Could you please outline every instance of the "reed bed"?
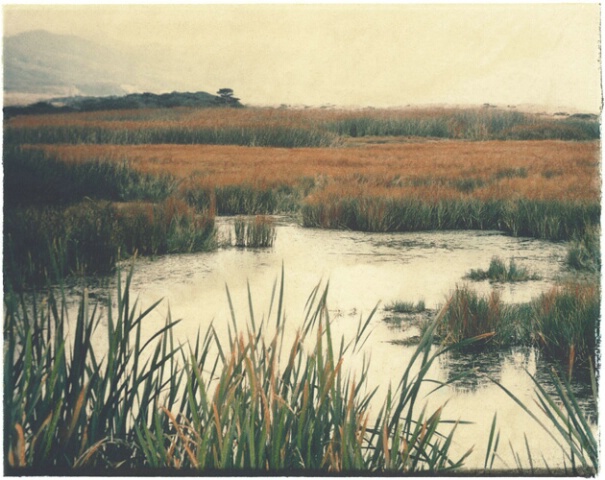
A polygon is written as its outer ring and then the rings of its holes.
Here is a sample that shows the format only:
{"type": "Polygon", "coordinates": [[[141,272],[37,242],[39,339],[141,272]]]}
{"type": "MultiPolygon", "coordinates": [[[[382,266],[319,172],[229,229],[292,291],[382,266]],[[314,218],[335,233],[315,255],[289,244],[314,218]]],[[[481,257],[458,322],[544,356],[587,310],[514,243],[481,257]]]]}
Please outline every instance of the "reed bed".
{"type": "Polygon", "coordinates": [[[272,247],[276,237],[276,231],[273,218],[261,215],[257,215],[252,219],[237,217],[234,224],[235,238],[235,246],[246,248],[268,248],[272,247]]]}
{"type": "Polygon", "coordinates": [[[500,229],[513,235],[562,240],[569,239],[598,224],[600,201],[598,143],[534,142],[483,142],[479,143],[451,142],[375,145],[333,149],[286,149],[221,146],[44,146],[43,150],[70,163],[85,163],[88,158],[102,158],[108,162],[127,157],[132,167],[146,174],[172,175],[181,182],[179,189],[180,195],[197,205],[214,203],[218,214],[265,214],[301,210],[304,225],[325,228],[345,228],[372,231],[401,231],[443,229],[500,229]]]}
{"type": "Polygon", "coordinates": [[[127,160],[123,158],[107,161],[101,158],[92,158],[85,162],[71,163],[63,161],[57,155],[9,145],[3,149],[4,177],[4,198],[5,206],[49,205],[67,204],[79,201],[86,197],[96,199],[119,201],[139,200],[150,201],[163,201],[177,189],[175,179],[169,173],[157,174],[143,173],[132,168],[127,160]]]}
{"type": "Polygon", "coordinates": [[[313,198],[302,206],[303,225],[307,227],[316,227],[336,229],[349,229],[376,232],[402,232],[426,230],[452,230],[457,229],[500,230],[515,236],[524,236],[554,240],[568,240],[599,224],[600,218],[600,204],[594,203],[564,201],[544,201],[523,199],[516,201],[483,201],[476,199],[461,199],[435,202],[416,197],[404,198],[364,197],[346,197],[331,195],[326,198],[313,198]]]}
{"type": "MultiPolygon", "coordinates": [[[[27,299],[10,291],[5,295],[4,350],[4,447],[5,471],[16,473],[28,472],[27,467],[45,475],[90,466],[115,469],[133,467],[141,455],[136,443],[136,430],[152,420],[157,404],[171,406],[174,400],[165,390],[175,389],[182,376],[176,368],[179,348],[174,346],[170,333],[174,323],[170,320],[147,342],[141,343],[142,325],[157,304],[139,314],[139,305],[130,296],[130,275],[122,285],[118,275],[117,308],[113,308],[110,300],[105,314],[91,302],[85,289],[81,299],[76,320],[67,318],[67,299],[61,291],[27,299]],[[107,354],[93,350],[93,338],[103,328],[107,336],[107,354]],[[70,341],[67,337],[67,330],[75,327],[75,334],[70,341]]],[[[167,418],[158,420],[168,429],[167,418]]]]}
{"type": "Polygon", "coordinates": [[[17,117],[10,120],[5,127],[5,141],[10,143],[83,143],[144,144],[154,143],[260,145],[279,147],[319,147],[337,144],[341,138],[375,136],[396,136],[442,138],[472,140],[543,140],[548,139],[571,140],[594,140],[600,137],[599,121],[574,118],[561,119],[499,109],[453,109],[449,108],[384,110],[367,109],[361,110],[303,110],[258,108],[236,109],[184,109],[170,112],[161,109],[115,112],[72,113],[56,115],[17,117]]]}
{"type": "Polygon", "coordinates": [[[52,473],[119,472],[177,472],[321,472],[448,472],[460,468],[467,454],[454,460],[449,454],[457,423],[443,432],[448,422],[442,419],[442,406],[432,413],[421,407],[420,386],[429,380],[426,373],[441,351],[432,352],[430,329],[413,356],[396,389],[390,390],[377,414],[371,421],[367,409],[376,390],[367,393],[367,363],[354,379],[345,374],[345,359],[363,345],[371,317],[360,322],[354,339],[347,343],[333,340],[326,305],[327,289],[321,292],[319,284],[311,294],[300,329],[289,350],[282,350],[284,328],[283,273],[275,313],[257,324],[251,310],[247,331],[239,331],[234,317],[228,344],[222,344],[212,327],[189,344],[176,345],[171,332],[176,322],[170,320],[147,339],[141,326],[159,302],[142,311],[130,295],[131,274],[123,284],[118,274],[117,309],[110,298],[102,310],[92,305],[85,290],[80,305],[74,338],[65,338],[68,322],[65,296],[53,294],[29,301],[11,292],[5,297],[5,434],[4,451],[7,471],[17,474],[36,472],[52,473]],[[106,329],[107,353],[95,352],[92,337],[106,329]],[[303,343],[312,341],[310,351],[303,343]]]}
{"type": "Polygon", "coordinates": [[[482,297],[466,285],[457,287],[445,304],[444,313],[437,327],[437,334],[445,344],[458,343],[472,338],[483,344],[488,342],[495,345],[519,342],[518,336],[514,330],[514,313],[511,308],[503,303],[497,291],[492,291],[488,297],[482,297]]]}
{"type": "Polygon", "coordinates": [[[376,136],[403,136],[444,138],[480,141],[493,139],[508,140],[534,140],[538,139],[587,140],[599,138],[599,125],[597,121],[581,121],[573,119],[555,119],[516,111],[490,108],[472,109],[435,108],[431,109],[386,110],[347,112],[342,112],[337,119],[327,123],[327,127],[338,134],[353,137],[376,136]]]}
{"type": "Polygon", "coordinates": [[[600,290],[597,284],[574,283],[555,288],[539,297],[533,304],[533,320],[535,324],[535,332],[534,341],[545,351],[551,355],[568,361],[569,369],[576,363],[586,364],[590,361],[594,366],[599,331],[600,307],[600,290]]]}
{"type": "Polygon", "coordinates": [[[287,148],[304,147],[323,147],[332,145],[337,139],[328,132],[305,129],[288,129],[281,127],[261,127],[210,129],[204,129],[181,127],[156,128],[139,126],[134,128],[112,128],[105,126],[43,126],[30,129],[6,127],[4,133],[6,142],[12,144],[31,144],[35,143],[52,144],[120,144],[127,145],[150,144],[204,144],[281,147],[287,148]]]}
{"type": "Polygon", "coordinates": [[[95,145],[48,145],[36,147],[69,163],[80,163],[98,159],[120,163],[127,157],[130,167],[145,174],[171,175],[180,180],[188,180],[188,186],[210,186],[249,185],[266,189],[284,186],[305,188],[310,181],[316,194],[328,187],[340,189],[335,193],[347,195],[363,193],[367,196],[403,196],[407,190],[415,195],[437,200],[465,196],[483,200],[524,198],[546,200],[558,199],[598,201],[600,197],[599,170],[599,142],[530,141],[526,142],[452,142],[444,141],[369,145],[341,148],[294,149],[201,145],[149,145],[141,146],[95,145]]]}
{"type": "Polygon", "coordinates": [[[213,215],[209,213],[200,213],[182,201],[169,199],[158,204],[135,202],[116,204],[104,201],[97,202],[88,200],[66,207],[35,207],[6,209],[4,220],[4,281],[17,289],[49,281],[54,282],[70,274],[85,275],[110,273],[115,267],[116,262],[138,253],[144,255],[156,255],[168,253],[186,253],[211,250],[216,247],[216,235],[213,215]]]}
{"type": "Polygon", "coordinates": [[[95,159],[85,162],[65,162],[53,154],[9,145],[4,151],[5,194],[4,227],[4,279],[13,283],[14,288],[22,288],[31,284],[56,280],[70,274],[105,274],[112,271],[116,262],[133,254],[154,255],[169,253],[185,253],[210,250],[215,247],[214,212],[212,203],[204,208],[193,207],[177,196],[177,183],[173,175],[145,173],[132,169],[126,160],[110,161],[95,159]],[[54,258],[62,259],[60,263],[52,262],[54,258]]]}
{"type": "MultiPolygon", "coordinates": [[[[435,322],[426,331],[395,389],[390,389],[376,415],[369,416],[369,406],[377,391],[368,388],[368,363],[353,377],[345,373],[349,356],[358,355],[369,334],[367,329],[373,313],[359,322],[355,336],[348,342],[332,338],[327,306],[327,290],[317,286],[311,293],[298,331],[289,348],[284,343],[285,306],[283,302],[284,274],[266,318],[255,319],[250,297],[250,316],[245,331],[239,329],[233,310],[228,342],[221,342],[212,326],[186,344],[176,344],[172,331],[177,322],[170,317],[154,332],[145,332],[143,325],[160,303],[142,309],[131,293],[132,270],[124,279],[118,271],[116,297],[94,304],[84,288],[76,319],[68,319],[67,300],[61,288],[27,297],[9,290],[5,296],[4,347],[4,444],[5,472],[12,474],[216,474],[252,472],[274,474],[407,474],[419,473],[442,474],[459,472],[469,451],[456,459],[449,454],[459,423],[443,420],[443,406],[431,413],[421,406],[423,384],[434,381],[426,376],[433,362],[446,350],[431,346],[435,322]],[[101,348],[95,338],[106,338],[106,346],[101,348]],[[68,335],[73,320],[76,331],[68,335]]],[[[549,393],[535,380],[538,404],[547,415],[541,418],[500,383],[501,388],[557,442],[574,475],[598,472],[598,442],[566,379],[553,376],[554,393],[549,393]]],[[[495,416],[486,452],[485,473],[493,472],[499,444],[495,416]]],[[[519,462],[517,473],[536,473],[526,437],[530,466],[526,471],[519,462]]]]}

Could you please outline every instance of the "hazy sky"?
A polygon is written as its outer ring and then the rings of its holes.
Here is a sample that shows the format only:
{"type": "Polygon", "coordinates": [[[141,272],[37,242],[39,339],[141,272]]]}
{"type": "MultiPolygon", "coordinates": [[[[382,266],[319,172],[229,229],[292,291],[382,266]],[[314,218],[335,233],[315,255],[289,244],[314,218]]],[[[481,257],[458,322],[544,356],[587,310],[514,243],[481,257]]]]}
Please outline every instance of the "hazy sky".
{"type": "Polygon", "coordinates": [[[72,34],[127,51],[135,50],[148,61],[149,66],[173,77],[176,89],[215,91],[221,87],[232,87],[245,104],[322,104],[387,106],[434,103],[467,104],[536,104],[597,112],[601,106],[600,39],[600,7],[596,4],[478,4],[462,5],[384,4],[230,5],[220,4],[175,6],[157,5],[122,6],[118,5],[32,5],[4,6],[4,36],[35,29],[44,29],[55,33],[72,34]]]}

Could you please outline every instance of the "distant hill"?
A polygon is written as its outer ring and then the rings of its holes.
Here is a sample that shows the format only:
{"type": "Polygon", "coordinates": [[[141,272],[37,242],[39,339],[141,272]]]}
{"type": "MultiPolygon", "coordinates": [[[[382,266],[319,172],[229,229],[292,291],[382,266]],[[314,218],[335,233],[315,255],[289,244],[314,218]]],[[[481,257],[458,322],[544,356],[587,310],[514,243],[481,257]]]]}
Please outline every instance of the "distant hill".
{"type": "Polygon", "coordinates": [[[93,97],[89,96],[80,96],[56,98],[43,102],[39,102],[26,106],[4,106],[4,118],[9,118],[18,115],[59,113],[66,112],[112,110],[148,108],[161,108],[184,107],[206,108],[226,106],[238,108],[243,107],[237,99],[226,100],[222,97],[204,92],[173,92],[164,94],[142,93],[130,94],[123,96],[93,97]]]}
{"type": "Polygon", "coordinates": [[[161,83],[155,73],[134,56],[95,43],[72,35],[60,35],[41,30],[35,30],[4,38],[4,91],[7,96],[13,95],[17,98],[36,95],[40,98],[81,95],[90,96],[124,95],[136,91],[157,91],[161,83]]]}

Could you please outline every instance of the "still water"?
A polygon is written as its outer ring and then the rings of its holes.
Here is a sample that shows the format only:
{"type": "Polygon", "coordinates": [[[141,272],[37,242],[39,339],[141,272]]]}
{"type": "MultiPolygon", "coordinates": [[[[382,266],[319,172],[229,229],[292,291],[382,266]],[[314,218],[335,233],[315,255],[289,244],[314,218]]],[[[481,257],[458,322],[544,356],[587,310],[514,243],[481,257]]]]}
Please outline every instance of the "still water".
{"type": "MultiPolygon", "coordinates": [[[[385,320],[389,315],[380,307],[393,301],[424,302],[428,309],[438,309],[456,286],[465,283],[464,276],[470,269],[487,269],[492,257],[497,256],[507,263],[512,257],[520,265],[541,276],[539,281],[494,286],[486,282],[472,282],[472,288],[485,293],[497,287],[505,302],[526,302],[550,288],[562,273],[566,249],[564,244],[525,238],[513,238],[494,231],[459,231],[381,234],[301,228],[292,218],[278,217],[276,242],[271,249],[243,249],[224,247],[215,252],[185,255],[174,255],[137,261],[132,289],[144,309],[160,298],[165,299],[146,322],[149,335],[162,327],[169,309],[173,319],[182,319],[173,332],[180,343],[192,340],[212,322],[220,337],[226,339],[231,317],[226,291],[228,285],[238,325],[244,328],[249,320],[248,287],[249,282],[256,321],[268,313],[274,282],[280,278],[282,265],[285,273],[286,346],[302,324],[306,299],[317,284],[329,285],[328,304],[334,337],[352,338],[359,321],[380,305],[371,323],[372,333],[362,352],[348,358],[346,363],[352,376],[361,365],[364,355],[371,357],[369,388],[380,387],[375,398],[384,399],[389,385],[396,387],[415,347],[401,345],[415,330],[385,320]]],[[[495,378],[527,404],[533,405],[534,387],[528,373],[546,380],[550,366],[535,349],[516,348],[505,351],[469,354],[452,353],[439,357],[428,378],[445,381],[465,372],[467,378],[426,397],[430,410],[445,404],[443,418],[474,422],[458,426],[453,451],[461,454],[474,445],[474,451],[465,463],[470,467],[482,467],[492,419],[497,410],[501,438],[500,457],[493,465],[497,468],[515,468],[508,441],[516,447],[523,463],[528,467],[524,432],[535,455],[534,466],[543,466],[543,456],[550,467],[562,466],[562,456],[553,442],[489,377],[495,378]]],[[[233,226],[234,218],[220,218],[217,223],[220,237],[225,242],[233,226]]],[[[588,403],[589,387],[578,384],[578,395],[588,403]]],[[[100,349],[105,340],[98,338],[100,349]]]]}

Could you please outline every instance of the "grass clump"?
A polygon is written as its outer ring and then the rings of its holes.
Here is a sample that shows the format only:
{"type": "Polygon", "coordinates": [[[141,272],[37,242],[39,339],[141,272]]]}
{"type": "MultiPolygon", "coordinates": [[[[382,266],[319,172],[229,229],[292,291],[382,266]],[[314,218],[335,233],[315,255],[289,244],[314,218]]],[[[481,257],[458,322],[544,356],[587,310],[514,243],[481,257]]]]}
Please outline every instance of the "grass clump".
{"type": "Polygon", "coordinates": [[[542,295],[533,302],[534,340],[539,347],[555,358],[559,358],[567,362],[571,371],[575,363],[587,364],[590,360],[594,364],[599,331],[600,311],[600,294],[598,286],[593,284],[575,283],[555,288],[542,295]]]}
{"type": "Polygon", "coordinates": [[[234,224],[235,236],[235,246],[239,247],[254,248],[267,248],[272,247],[276,237],[276,230],[273,219],[266,216],[258,215],[252,219],[237,217],[234,224]]]}
{"type": "Polygon", "coordinates": [[[369,416],[369,404],[376,390],[367,392],[368,370],[367,362],[355,378],[345,375],[347,359],[362,347],[371,317],[360,322],[355,336],[350,342],[333,340],[326,306],[327,288],[322,295],[318,285],[311,294],[301,326],[289,349],[284,349],[283,274],[276,309],[270,308],[269,316],[256,324],[251,301],[247,331],[239,331],[233,311],[228,343],[221,341],[212,326],[189,345],[176,345],[171,332],[176,323],[169,320],[153,334],[147,336],[142,325],[158,303],[141,312],[129,294],[130,275],[123,286],[118,277],[117,313],[113,308],[111,298],[103,309],[93,307],[84,291],[74,338],[66,338],[67,317],[64,297],[56,298],[52,293],[42,302],[28,303],[11,292],[5,298],[5,433],[4,452],[8,471],[18,473],[37,472],[108,472],[163,468],[200,473],[223,471],[306,472],[448,472],[459,468],[469,452],[456,460],[449,453],[457,423],[448,433],[443,431],[442,407],[431,413],[419,408],[419,392],[430,366],[442,351],[432,351],[430,328],[395,388],[391,390],[373,418],[369,416]],[[106,336],[106,349],[94,345],[93,337],[106,336]]]}
{"type": "Polygon", "coordinates": [[[473,269],[464,277],[476,281],[488,280],[491,282],[521,282],[533,280],[538,280],[542,277],[534,273],[529,272],[526,268],[518,266],[513,258],[510,259],[508,269],[504,262],[504,261],[497,257],[493,257],[490,262],[490,265],[487,271],[480,269],[477,270],[473,269]]]}
{"type": "Polygon", "coordinates": [[[472,339],[480,340],[482,344],[489,342],[495,345],[500,345],[511,341],[513,337],[511,309],[502,302],[498,292],[494,291],[487,297],[482,297],[467,286],[456,286],[455,290],[442,309],[436,332],[444,343],[453,344],[472,339]]]}
{"type": "Polygon", "coordinates": [[[463,343],[472,339],[476,341],[473,345],[479,346],[488,344],[494,346],[535,345],[548,355],[566,365],[571,371],[576,363],[585,366],[594,361],[599,330],[600,300],[598,285],[587,283],[577,283],[556,287],[527,303],[507,305],[502,302],[498,293],[493,290],[489,296],[482,296],[467,286],[457,287],[442,309],[436,330],[437,336],[446,344],[463,343]]]}
{"type": "Polygon", "coordinates": [[[421,313],[426,310],[425,303],[422,299],[415,304],[413,302],[399,301],[395,301],[391,303],[384,306],[384,310],[389,312],[406,314],[421,313]]]}
{"type": "Polygon", "coordinates": [[[596,227],[585,230],[584,235],[578,235],[572,241],[568,249],[566,260],[566,264],[573,269],[579,271],[585,271],[593,273],[598,273],[601,269],[600,242],[600,229],[596,227]]]}

